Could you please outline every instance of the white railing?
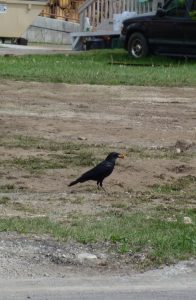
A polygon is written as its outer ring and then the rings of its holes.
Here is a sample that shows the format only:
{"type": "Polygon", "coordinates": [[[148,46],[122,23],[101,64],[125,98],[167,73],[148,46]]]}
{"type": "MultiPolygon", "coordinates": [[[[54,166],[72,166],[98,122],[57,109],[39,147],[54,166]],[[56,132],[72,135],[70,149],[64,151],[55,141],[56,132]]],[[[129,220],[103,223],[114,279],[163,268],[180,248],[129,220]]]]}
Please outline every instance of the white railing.
{"type": "Polygon", "coordinates": [[[84,31],[84,27],[85,19],[87,16],[94,31],[97,27],[105,21],[112,21],[113,19],[113,15],[122,13],[123,11],[136,12],[140,14],[150,12],[156,11],[158,6],[158,2],[163,4],[165,0],[153,0],[145,1],[142,3],[138,0],[88,0],[83,4],[81,5],[79,9],[80,25],[81,31],[84,31]]]}

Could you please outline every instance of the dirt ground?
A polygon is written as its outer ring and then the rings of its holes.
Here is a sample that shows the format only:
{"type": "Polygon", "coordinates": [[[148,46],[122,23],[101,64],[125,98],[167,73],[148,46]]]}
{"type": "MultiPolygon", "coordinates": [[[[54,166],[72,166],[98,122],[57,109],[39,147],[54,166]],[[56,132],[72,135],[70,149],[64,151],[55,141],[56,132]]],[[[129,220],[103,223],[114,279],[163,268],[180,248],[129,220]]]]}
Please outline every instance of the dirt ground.
{"type": "MultiPolygon", "coordinates": [[[[53,220],[63,221],[72,213],[95,214],[115,207],[120,208],[119,201],[129,203],[132,208],[143,209],[148,203],[132,204],[132,194],[149,190],[152,185],[167,183],[186,175],[196,176],[196,158],[193,154],[196,150],[196,113],[195,88],[174,88],[140,87],[76,85],[28,82],[4,81],[0,80],[0,151],[1,155],[0,176],[1,186],[15,186],[12,190],[4,192],[1,188],[1,197],[9,197],[9,205],[0,204],[0,217],[24,216],[31,218],[39,216],[48,216],[53,220]],[[95,182],[68,188],[67,184],[74,178],[90,167],[66,166],[64,168],[48,169],[41,173],[33,173],[24,168],[7,164],[5,168],[4,162],[11,160],[31,157],[50,158],[50,151],[41,149],[26,149],[21,147],[5,146],[13,141],[16,136],[26,136],[38,139],[45,139],[59,143],[76,143],[82,146],[87,144],[99,161],[104,158],[106,150],[102,151],[102,146],[106,149],[130,153],[124,160],[119,160],[114,172],[105,182],[109,195],[96,191],[95,182]],[[170,154],[179,155],[179,159],[172,159],[171,155],[164,158],[154,155],[148,157],[147,153],[155,151],[162,151],[170,148],[170,154]],[[131,156],[132,148],[137,150],[140,156],[131,156]],[[183,153],[190,155],[188,160],[183,160],[183,153]],[[144,150],[145,159],[140,158],[144,150]]],[[[81,268],[77,255],[82,252],[93,252],[97,255],[96,267],[101,268],[104,264],[108,264],[111,270],[119,270],[120,266],[116,254],[108,258],[104,244],[98,249],[74,243],[63,245],[45,236],[26,236],[15,234],[0,233],[0,277],[24,276],[59,275],[63,276],[65,270],[76,270],[81,268]]],[[[191,206],[196,205],[192,199],[191,206]]],[[[155,205],[156,199],[150,205],[155,205]]]]}

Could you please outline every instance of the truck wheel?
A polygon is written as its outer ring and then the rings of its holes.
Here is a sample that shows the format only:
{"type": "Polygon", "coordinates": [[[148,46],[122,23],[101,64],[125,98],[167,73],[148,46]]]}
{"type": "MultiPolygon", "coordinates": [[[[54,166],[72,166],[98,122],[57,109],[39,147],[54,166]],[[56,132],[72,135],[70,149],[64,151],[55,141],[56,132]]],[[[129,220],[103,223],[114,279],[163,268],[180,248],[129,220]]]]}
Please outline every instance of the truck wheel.
{"type": "Polygon", "coordinates": [[[146,39],[143,34],[139,33],[135,33],[131,35],[128,42],[128,50],[129,54],[135,58],[140,58],[144,57],[148,55],[149,51],[148,45],[146,39]]]}

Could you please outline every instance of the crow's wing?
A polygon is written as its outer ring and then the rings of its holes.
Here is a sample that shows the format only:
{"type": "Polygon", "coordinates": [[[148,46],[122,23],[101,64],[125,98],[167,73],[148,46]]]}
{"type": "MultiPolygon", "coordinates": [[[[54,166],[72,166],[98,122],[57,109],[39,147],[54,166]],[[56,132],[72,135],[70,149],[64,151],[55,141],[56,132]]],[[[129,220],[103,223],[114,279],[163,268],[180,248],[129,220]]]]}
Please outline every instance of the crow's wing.
{"type": "Polygon", "coordinates": [[[93,168],[83,174],[78,178],[78,182],[84,182],[88,180],[94,180],[96,181],[103,180],[103,179],[111,174],[114,168],[114,164],[108,161],[104,161],[102,162],[93,168]]]}

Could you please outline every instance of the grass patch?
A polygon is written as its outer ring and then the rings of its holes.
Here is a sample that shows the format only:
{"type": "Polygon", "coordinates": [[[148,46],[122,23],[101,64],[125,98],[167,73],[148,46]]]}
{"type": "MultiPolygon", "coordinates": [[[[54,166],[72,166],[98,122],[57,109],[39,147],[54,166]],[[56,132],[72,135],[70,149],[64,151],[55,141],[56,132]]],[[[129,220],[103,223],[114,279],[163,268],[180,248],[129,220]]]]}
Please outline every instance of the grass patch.
{"type": "Polygon", "coordinates": [[[6,185],[1,185],[0,188],[0,192],[4,192],[4,193],[8,192],[8,193],[15,190],[16,189],[15,185],[11,184],[4,184],[6,185]]]}
{"type": "Polygon", "coordinates": [[[47,151],[45,157],[35,156],[30,156],[26,158],[21,157],[7,160],[1,160],[0,165],[4,166],[9,165],[14,165],[18,167],[26,169],[30,171],[36,171],[48,169],[59,169],[68,167],[72,166],[93,166],[97,164],[102,158],[96,158],[94,152],[99,148],[105,157],[106,147],[102,146],[102,147],[87,144],[66,142],[65,143],[57,142],[52,141],[47,139],[36,138],[28,136],[18,136],[8,137],[1,137],[0,142],[0,146],[7,148],[21,148],[26,150],[30,149],[47,151]]]}
{"type": "Polygon", "coordinates": [[[112,207],[114,208],[123,209],[127,209],[129,205],[128,204],[128,203],[120,201],[116,201],[118,202],[112,203],[112,207]]]}
{"type": "Polygon", "coordinates": [[[97,164],[98,162],[96,158],[92,152],[88,150],[83,150],[81,151],[80,151],[73,156],[74,155],[67,156],[69,155],[52,155],[52,158],[57,159],[55,160],[61,161],[65,164],[69,166],[92,166],[97,164]]]}
{"type": "Polygon", "coordinates": [[[37,209],[31,207],[30,204],[28,204],[24,203],[24,204],[19,202],[15,202],[11,204],[11,207],[15,210],[27,213],[33,214],[37,213],[37,209]]]}
{"type": "Polygon", "coordinates": [[[52,82],[63,82],[75,84],[82,84],[86,83],[91,84],[118,85],[141,85],[170,86],[196,86],[196,60],[175,59],[171,59],[164,57],[150,57],[139,60],[132,58],[122,49],[116,49],[114,50],[95,50],[86,52],[76,55],[71,55],[67,56],[63,55],[34,55],[19,57],[21,56],[0,56],[0,62],[1,66],[0,71],[0,78],[27,81],[52,82]],[[131,66],[113,63],[115,62],[121,62],[126,64],[131,63],[131,66]]]}
{"type": "Polygon", "coordinates": [[[4,205],[8,204],[8,203],[10,200],[10,198],[6,196],[2,196],[0,199],[0,205],[4,205]]]}
{"type": "Polygon", "coordinates": [[[137,147],[130,147],[132,148],[128,148],[126,151],[127,156],[132,157],[134,157],[142,159],[168,159],[175,160],[188,161],[193,157],[195,156],[195,153],[184,153],[186,152],[177,153],[175,148],[167,147],[169,148],[152,149],[137,147]]]}
{"type": "Polygon", "coordinates": [[[12,218],[0,219],[0,232],[6,231],[22,233],[25,234],[30,233],[45,234],[49,234],[54,237],[56,238],[67,239],[68,235],[68,233],[67,229],[60,226],[56,223],[51,222],[48,218],[41,218],[23,219],[18,217],[16,218],[12,218]]]}
{"type": "Polygon", "coordinates": [[[88,151],[80,151],[76,154],[72,155],[64,154],[66,155],[50,155],[50,159],[31,156],[27,158],[16,158],[12,160],[8,160],[4,162],[4,164],[9,165],[14,165],[18,167],[23,168],[27,170],[32,172],[35,171],[41,171],[49,169],[60,169],[69,167],[80,166],[84,167],[87,166],[92,166],[96,164],[97,162],[96,158],[95,158],[93,153],[88,151]]]}
{"type": "Polygon", "coordinates": [[[75,204],[82,205],[85,201],[85,197],[83,196],[77,196],[76,198],[72,199],[71,198],[69,202],[73,203],[71,204],[75,204]]]}
{"type": "Polygon", "coordinates": [[[38,157],[30,157],[26,159],[21,158],[17,158],[11,161],[10,160],[10,164],[14,165],[18,167],[26,169],[30,171],[35,171],[49,169],[54,169],[63,168],[64,166],[62,162],[49,160],[40,158],[38,157]]]}
{"type": "Polygon", "coordinates": [[[91,151],[97,149],[102,153],[105,155],[110,151],[105,145],[101,144],[102,145],[97,145],[78,142],[74,143],[75,142],[64,142],[64,143],[42,138],[37,138],[30,136],[26,136],[16,135],[14,136],[10,136],[6,137],[4,136],[0,136],[0,146],[2,146],[9,149],[14,148],[21,148],[27,150],[27,149],[44,150],[54,152],[60,151],[67,154],[73,154],[79,152],[81,152],[81,153],[87,151],[91,151]]]}
{"type": "Polygon", "coordinates": [[[0,136],[0,146],[3,146],[7,148],[12,148],[33,149],[38,149],[52,151],[64,151],[67,153],[72,153],[81,149],[81,148],[84,149],[90,147],[89,145],[85,144],[78,143],[64,142],[66,143],[57,142],[47,139],[34,137],[30,136],[25,136],[17,135],[15,136],[11,136],[7,137],[3,136],[0,136]]]}
{"type": "Polygon", "coordinates": [[[187,175],[189,176],[184,176],[176,180],[172,183],[169,183],[161,185],[157,185],[157,184],[153,186],[153,190],[155,193],[166,194],[170,194],[181,191],[185,190],[191,186],[191,185],[195,185],[196,181],[196,177],[195,176],[187,175]]]}
{"type": "MultiPolygon", "coordinates": [[[[114,150],[102,144],[100,145],[87,144],[83,143],[64,142],[64,143],[42,138],[37,138],[30,136],[15,135],[10,137],[0,136],[0,146],[8,148],[16,148],[41,150],[52,151],[51,156],[55,158],[56,157],[60,159],[60,155],[55,153],[59,150],[65,154],[73,154],[80,153],[81,161],[86,161],[83,165],[88,165],[86,156],[86,152],[90,153],[90,157],[92,157],[92,152],[95,152],[97,150],[105,157],[109,152],[114,150]]],[[[169,147],[167,148],[153,149],[138,147],[130,147],[126,149],[126,156],[131,157],[143,159],[172,159],[184,161],[188,161],[195,156],[195,153],[185,153],[181,152],[180,154],[176,153],[175,149],[169,147]]],[[[62,160],[68,159],[62,156],[62,160]]],[[[72,159],[70,156],[70,163],[72,159]]],[[[79,163],[75,164],[79,166],[79,163]]]]}
{"type": "Polygon", "coordinates": [[[56,142],[46,139],[36,138],[28,136],[22,136],[18,136],[6,137],[1,137],[0,142],[0,146],[7,148],[21,148],[26,150],[30,149],[35,150],[40,150],[47,151],[43,157],[30,155],[26,158],[21,157],[10,159],[4,160],[0,160],[0,166],[16,166],[25,169],[29,171],[39,171],[49,169],[59,169],[69,167],[79,166],[83,167],[90,166],[94,166],[103,159],[110,150],[105,147],[107,146],[101,145],[101,146],[78,143],[64,142],[66,143],[56,142]],[[96,152],[98,152],[98,156],[97,157],[96,152]]]}
{"type": "Polygon", "coordinates": [[[120,216],[111,214],[97,219],[91,216],[86,216],[74,219],[68,224],[56,223],[51,221],[47,218],[43,218],[23,219],[19,218],[5,219],[0,219],[0,231],[15,231],[21,233],[35,233],[48,234],[59,240],[65,241],[71,239],[84,244],[90,243],[109,242],[117,252],[122,253],[130,252],[134,258],[135,255],[145,253],[145,260],[141,263],[143,266],[148,265],[154,266],[170,262],[176,260],[188,258],[196,255],[196,212],[193,208],[182,213],[176,212],[176,222],[169,222],[167,217],[171,216],[169,212],[150,217],[142,213],[124,214],[120,216]],[[184,216],[189,216],[193,222],[191,225],[184,224],[183,219],[184,216]]]}

